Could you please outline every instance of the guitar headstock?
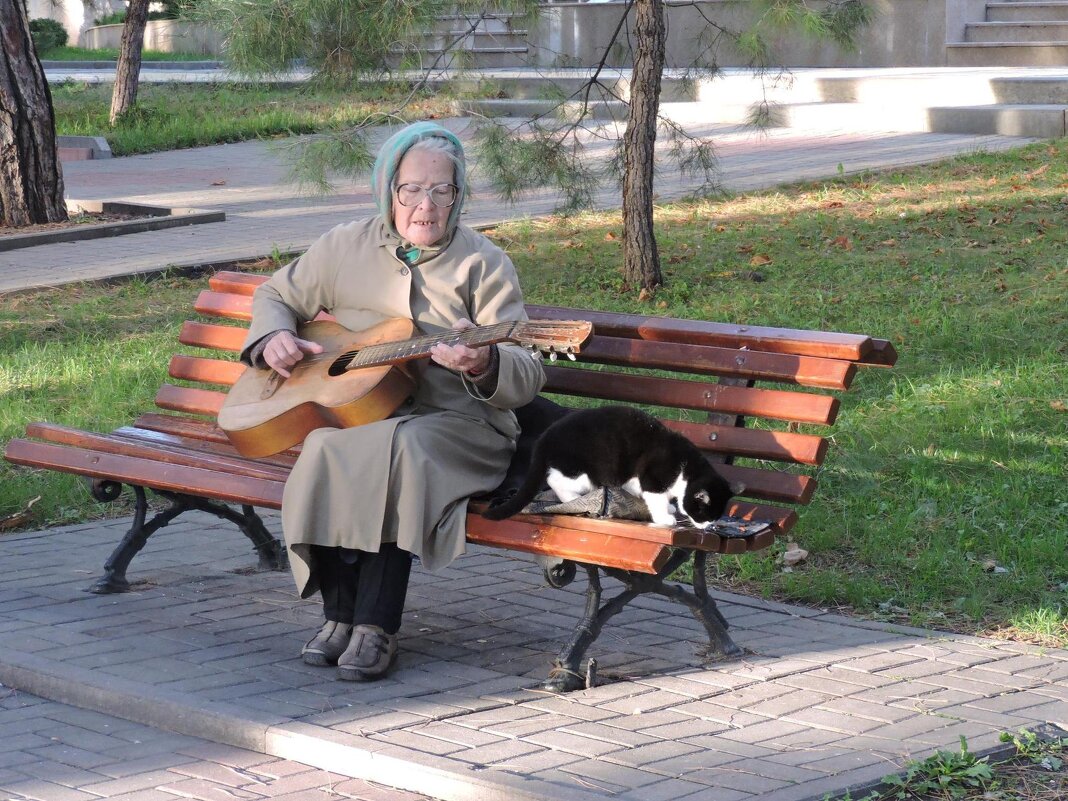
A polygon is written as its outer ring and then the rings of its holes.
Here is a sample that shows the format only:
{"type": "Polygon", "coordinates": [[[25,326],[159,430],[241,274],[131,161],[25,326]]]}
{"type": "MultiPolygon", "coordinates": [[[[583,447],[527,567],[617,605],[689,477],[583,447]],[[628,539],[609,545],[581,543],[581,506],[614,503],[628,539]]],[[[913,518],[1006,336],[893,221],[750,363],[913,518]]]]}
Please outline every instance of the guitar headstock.
{"type": "Polygon", "coordinates": [[[573,360],[583,344],[593,335],[593,324],[588,321],[570,321],[532,320],[517,323],[515,328],[509,337],[510,341],[528,348],[537,353],[546,353],[551,361],[556,361],[559,355],[564,355],[573,360]]]}

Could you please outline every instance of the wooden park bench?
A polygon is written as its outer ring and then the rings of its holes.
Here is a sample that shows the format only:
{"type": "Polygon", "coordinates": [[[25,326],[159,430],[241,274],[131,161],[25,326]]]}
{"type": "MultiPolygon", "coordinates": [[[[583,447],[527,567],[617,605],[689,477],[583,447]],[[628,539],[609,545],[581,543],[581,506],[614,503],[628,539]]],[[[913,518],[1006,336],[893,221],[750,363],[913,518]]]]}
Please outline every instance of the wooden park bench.
{"type": "MultiPolygon", "coordinates": [[[[475,502],[467,519],[468,542],[558,559],[546,576],[553,586],[563,586],[581,566],[588,576],[586,607],[546,686],[554,690],[574,689],[592,678],[580,675],[581,660],[607,620],[640,593],[655,593],[686,605],[709,632],[711,655],[723,657],[741,653],[727,633],[727,623],[707,593],[705,574],[707,554],[736,554],[763,549],[794,526],[798,516],[791,506],[810,502],[817,480],[792,466],[819,466],[827,454],[826,432],[835,420],[840,401],[830,392],[848,390],[859,366],[893,366],[897,356],[891,343],[858,335],[725,324],[531,305],[526,308],[531,319],[589,319],[595,330],[576,363],[546,364],[548,393],[647,406],[690,410],[691,421],[664,420],[697,444],[728,478],[745,484],[744,497],[733,499],[728,514],[742,521],[719,531],[654,527],[643,522],[560,515],[521,515],[495,523],[482,517],[475,502]],[[626,589],[602,605],[600,573],[619,579],[626,589]],[[692,589],[665,580],[687,561],[692,561],[692,589]],[[820,434],[800,432],[799,426],[816,427],[820,434]]],[[[254,508],[280,509],[284,482],[297,454],[295,450],[256,460],[240,457],[214,422],[226,391],[245,368],[233,359],[245,336],[245,328],[204,319],[249,320],[252,294],[266,276],[220,271],[195,301],[201,319],[184,322],[178,341],[200,355],[175,354],[168,374],[179,383],[164,383],[155,401],[166,413],[150,412],[110,434],[96,434],[46,423],[29,424],[25,437],[9,442],[5,458],[18,464],[69,472],[90,478],[92,495],[103,502],[116,499],[126,483],[136,497],[134,523],[104,565],[104,576],[91,589],[99,594],[128,590],[127,567],[153,533],[189,509],[203,510],[234,522],[251,541],[265,570],[286,567],[285,549],[263,525],[254,508]],[[148,489],[170,503],[149,520],[148,489]]]]}

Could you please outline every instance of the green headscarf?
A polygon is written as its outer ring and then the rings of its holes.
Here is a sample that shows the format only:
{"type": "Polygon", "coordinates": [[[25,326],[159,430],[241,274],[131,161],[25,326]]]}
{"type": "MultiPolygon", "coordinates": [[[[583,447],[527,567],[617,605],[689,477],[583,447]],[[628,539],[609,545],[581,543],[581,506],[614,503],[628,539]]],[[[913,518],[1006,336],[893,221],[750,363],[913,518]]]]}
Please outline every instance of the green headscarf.
{"type": "Polygon", "coordinates": [[[450,242],[458,222],[466,192],[466,165],[462,144],[454,134],[441,126],[431,122],[417,122],[403,128],[391,136],[380,148],[372,172],[371,187],[378,209],[389,232],[401,239],[393,224],[392,206],[393,198],[393,183],[402,158],[413,145],[425,139],[444,138],[453,144],[457,154],[458,163],[455,170],[455,183],[459,189],[457,199],[450,211],[446,226],[446,234],[437,246],[421,249],[412,247],[410,242],[400,242],[406,249],[405,258],[411,263],[416,263],[422,255],[442,250],[450,242]]]}

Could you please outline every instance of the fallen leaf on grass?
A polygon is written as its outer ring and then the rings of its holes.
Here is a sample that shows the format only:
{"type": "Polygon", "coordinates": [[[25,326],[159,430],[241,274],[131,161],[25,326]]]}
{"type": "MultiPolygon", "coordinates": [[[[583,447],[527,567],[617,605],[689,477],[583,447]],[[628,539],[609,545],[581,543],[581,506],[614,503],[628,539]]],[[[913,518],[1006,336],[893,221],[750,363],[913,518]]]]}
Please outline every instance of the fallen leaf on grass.
{"type": "Polygon", "coordinates": [[[831,242],[835,246],[851,252],[853,245],[848,236],[838,236],[831,242]]]}
{"type": "Polygon", "coordinates": [[[1068,405],[1065,401],[1059,400],[1055,400],[1050,403],[1050,407],[1055,411],[1062,412],[1068,411],[1068,405]]]}
{"type": "Polygon", "coordinates": [[[616,241],[619,237],[613,232],[610,231],[605,234],[604,241],[616,241]]]}
{"type": "Polygon", "coordinates": [[[211,186],[221,186],[226,185],[227,181],[223,180],[212,181],[211,186]]]}
{"type": "Polygon", "coordinates": [[[756,254],[749,261],[750,266],[760,266],[770,264],[772,261],[771,257],[765,254],[756,254]]]}
{"type": "Polygon", "coordinates": [[[654,296],[654,292],[646,288],[640,290],[638,297],[639,302],[647,302],[651,300],[654,296]]]}
{"type": "Polygon", "coordinates": [[[29,501],[26,507],[23,511],[8,515],[0,519],[0,531],[12,529],[29,522],[32,517],[31,512],[32,507],[42,498],[39,495],[29,501]]]}

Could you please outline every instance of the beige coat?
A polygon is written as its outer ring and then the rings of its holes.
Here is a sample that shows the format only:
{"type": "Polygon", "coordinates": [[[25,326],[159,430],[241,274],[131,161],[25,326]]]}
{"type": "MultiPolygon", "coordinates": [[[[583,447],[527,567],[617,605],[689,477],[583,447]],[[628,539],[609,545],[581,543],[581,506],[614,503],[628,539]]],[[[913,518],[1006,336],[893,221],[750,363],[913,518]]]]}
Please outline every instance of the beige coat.
{"type": "MultiPolygon", "coordinates": [[[[298,590],[303,598],[319,589],[309,558],[309,544],[377,551],[382,542],[392,542],[419,556],[427,570],[441,569],[465,550],[465,521],[468,496],[494,489],[505,475],[519,430],[512,409],[531,401],[545,381],[541,363],[517,345],[499,345],[499,378],[495,392],[486,398],[465,378],[425,359],[414,362],[420,382],[413,398],[387,420],[343,430],[319,429],[308,436],[283,492],[283,529],[298,590]]],[[[505,253],[475,231],[460,225],[445,251],[418,266],[408,266],[394,254],[397,243],[378,217],[335,227],[255,291],[253,320],[242,357],[266,334],[313,318],[325,309],[347,328],[359,331],[390,317],[412,319],[420,334],[440,333],[464,316],[479,325],[527,318],[515,270],[505,253]]]]}

